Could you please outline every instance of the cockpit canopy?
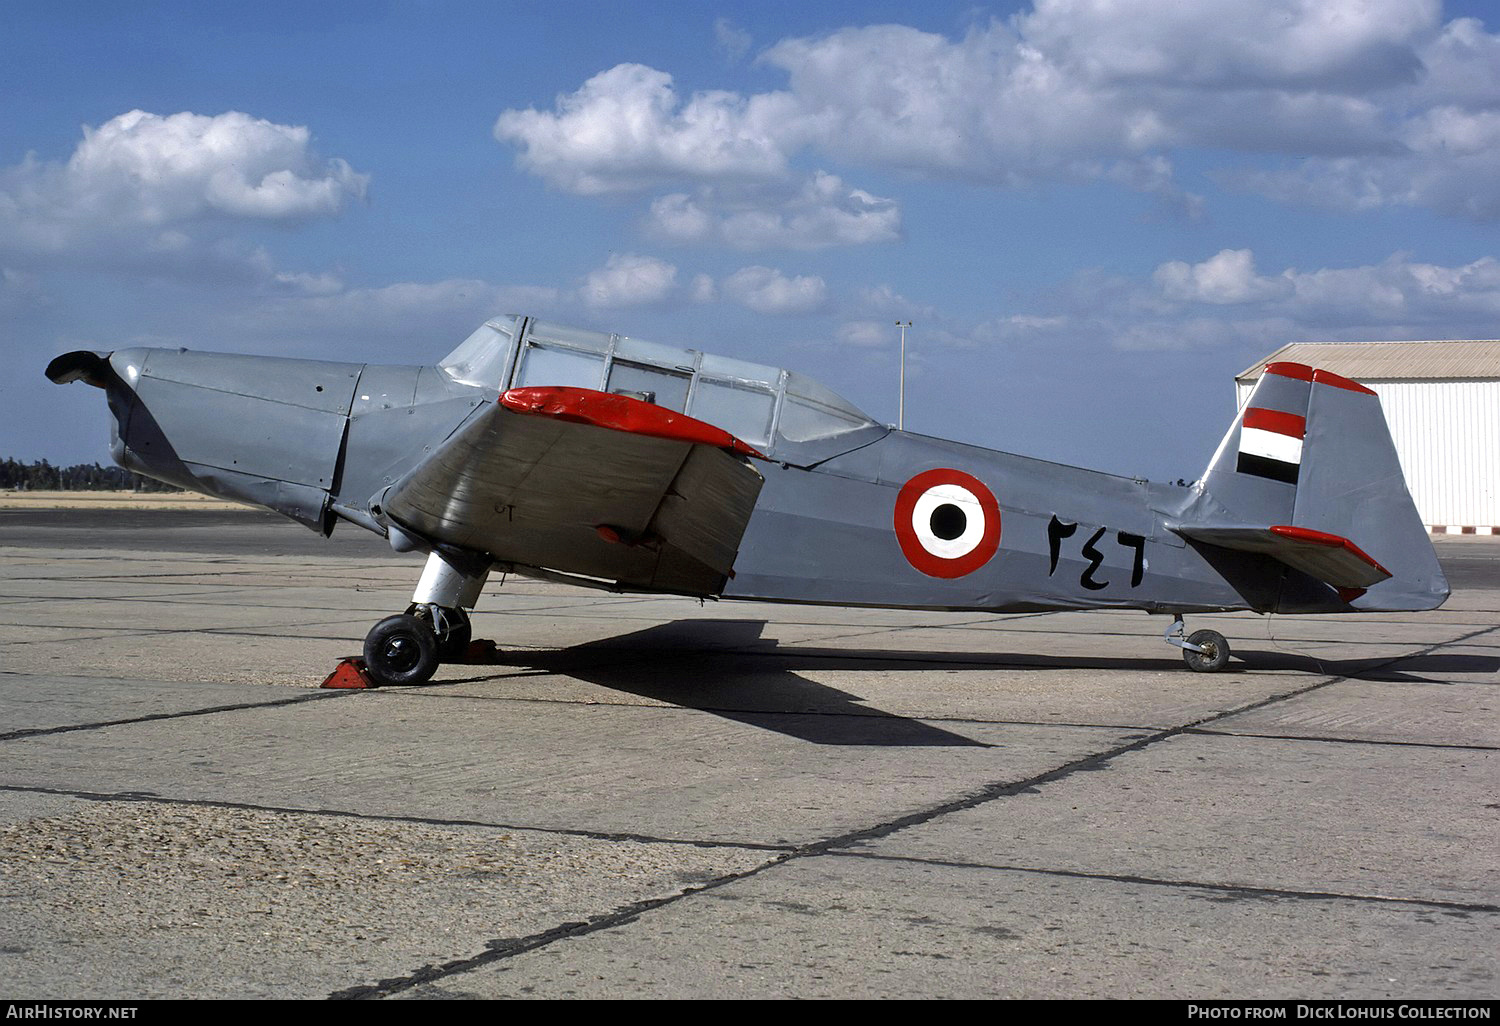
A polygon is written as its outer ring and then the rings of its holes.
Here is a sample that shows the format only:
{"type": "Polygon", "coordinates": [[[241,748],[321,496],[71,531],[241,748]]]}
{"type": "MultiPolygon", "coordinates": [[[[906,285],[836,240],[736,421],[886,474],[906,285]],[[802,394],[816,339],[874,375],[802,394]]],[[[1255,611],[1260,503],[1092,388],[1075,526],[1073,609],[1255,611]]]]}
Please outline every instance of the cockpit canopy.
{"type": "Polygon", "coordinates": [[[476,386],[506,388],[539,385],[574,386],[627,395],[687,414],[722,428],[776,460],[805,467],[869,443],[889,430],[816,381],[794,372],[617,335],[560,326],[520,316],[507,316],[488,321],[441,362],[441,369],[457,381],[476,386]]]}

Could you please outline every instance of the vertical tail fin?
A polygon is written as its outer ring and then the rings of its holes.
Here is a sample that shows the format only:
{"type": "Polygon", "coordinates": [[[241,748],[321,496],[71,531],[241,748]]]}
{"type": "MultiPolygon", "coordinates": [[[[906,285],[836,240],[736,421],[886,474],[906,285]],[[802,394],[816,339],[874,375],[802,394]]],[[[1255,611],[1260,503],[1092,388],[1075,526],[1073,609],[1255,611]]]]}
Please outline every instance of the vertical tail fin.
{"type": "Polygon", "coordinates": [[[1435,609],[1450,591],[1409,493],[1376,393],[1364,386],[1330,372],[1294,363],[1271,363],[1219,447],[1203,479],[1206,517],[1184,525],[1183,534],[1215,545],[1265,553],[1335,588],[1338,601],[1351,609],[1435,609]],[[1382,577],[1376,584],[1353,578],[1382,577]]]}
{"type": "Polygon", "coordinates": [[[1312,369],[1300,364],[1269,363],[1244,407],[1239,412],[1213,458],[1203,480],[1204,491],[1246,523],[1292,524],[1301,475],[1313,374],[1312,369]]]}

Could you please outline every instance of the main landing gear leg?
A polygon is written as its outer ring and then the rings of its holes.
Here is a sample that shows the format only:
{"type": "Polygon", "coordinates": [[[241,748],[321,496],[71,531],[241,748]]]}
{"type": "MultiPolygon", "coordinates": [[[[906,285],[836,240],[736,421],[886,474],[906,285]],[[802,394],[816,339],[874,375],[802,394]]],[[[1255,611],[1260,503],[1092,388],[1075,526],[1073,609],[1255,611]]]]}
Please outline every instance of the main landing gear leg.
{"type": "Polygon", "coordinates": [[[1198,672],[1211,672],[1220,670],[1227,664],[1230,654],[1229,644],[1221,634],[1212,630],[1198,630],[1184,640],[1185,628],[1182,614],[1175,614],[1172,625],[1164,632],[1163,640],[1170,644],[1183,650],[1183,657],[1189,668],[1198,672]]]}
{"type": "Polygon", "coordinates": [[[459,661],[466,655],[471,639],[471,625],[467,610],[475,604],[489,574],[489,563],[477,560],[471,565],[459,565],[437,552],[431,552],[407,612],[381,620],[368,634],[363,645],[366,670],[376,683],[386,685],[415,685],[430,679],[440,663],[459,661]]]}

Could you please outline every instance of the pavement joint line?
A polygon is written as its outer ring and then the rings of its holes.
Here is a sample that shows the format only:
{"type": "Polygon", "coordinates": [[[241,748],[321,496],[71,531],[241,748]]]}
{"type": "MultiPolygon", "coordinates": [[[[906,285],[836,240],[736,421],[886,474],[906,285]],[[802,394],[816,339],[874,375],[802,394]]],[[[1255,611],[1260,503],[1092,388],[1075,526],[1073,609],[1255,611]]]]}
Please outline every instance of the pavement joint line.
{"type": "Polygon", "coordinates": [[[378,998],[478,968],[564,940],[570,940],[636,921],[643,914],[796,860],[835,853],[852,845],[882,838],[911,826],[918,825],[948,813],[973,808],[998,798],[1025,792],[1078,771],[1100,767],[1121,754],[1140,749],[1183,732],[1179,726],[1060,766],[1017,782],[988,785],[975,793],[883,823],[802,845],[752,870],[718,878],[697,888],[687,889],[671,897],[634,903],[584,922],[570,922],[522,939],[488,941],[485,952],[436,967],[424,966],[403,977],[384,979],[375,984],[350,988],[330,994],[332,999],[378,998]]]}
{"type": "MultiPolygon", "coordinates": [[[[0,641],[0,647],[43,646],[67,644],[94,641],[161,638],[180,634],[206,634],[214,632],[206,628],[184,629],[131,629],[121,628],[115,633],[95,635],[75,635],[64,638],[37,638],[9,641],[0,641]]],[[[315,637],[307,639],[291,638],[284,635],[259,635],[273,637],[283,640],[346,640],[341,638],[315,637]]],[[[231,634],[222,634],[219,636],[230,637],[236,636],[231,634]]],[[[242,635],[248,637],[257,635],[242,635]]]]}
{"type": "MultiPolygon", "coordinates": [[[[100,575],[84,575],[63,577],[53,574],[41,577],[10,577],[6,579],[25,581],[39,580],[44,581],[74,581],[153,580],[167,578],[211,578],[245,576],[269,573],[265,567],[253,567],[245,569],[206,571],[187,570],[167,573],[143,573],[100,575]]],[[[204,585],[212,583],[205,580],[204,585]]]]}
{"type": "Polygon", "coordinates": [[[1227,737],[1353,745],[1372,745],[1398,747],[1491,752],[1500,751],[1500,745],[1385,740],[1377,739],[1275,734],[1219,729],[1192,728],[1184,731],[1185,734],[1214,737],[1227,737]]]}
{"type": "MultiPolygon", "coordinates": [[[[328,569],[328,560],[287,560],[280,562],[264,560],[194,558],[190,553],[178,556],[137,559],[107,559],[110,567],[119,567],[123,564],[138,563],[144,567],[113,574],[86,572],[74,574],[59,573],[58,561],[65,561],[69,564],[86,562],[66,553],[18,565],[25,567],[43,567],[52,571],[47,580],[150,579],[160,577],[195,577],[265,575],[302,575],[314,564],[328,569]],[[183,569],[167,569],[174,565],[181,565],[183,569]],[[156,568],[153,572],[144,572],[144,568],[156,568]]],[[[333,561],[340,577],[369,576],[389,577],[415,569],[421,564],[394,561],[356,562],[333,561]]],[[[84,571],[99,569],[85,566],[75,568],[84,571]]]]}
{"type": "Polygon", "coordinates": [[[160,677],[133,677],[121,674],[101,673],[66,673],[53,671],[13,670],[0,669],[0,678],[7,677],[74,680],[105,682],[124,682],[148,684],[179,684],[209,686],[219,685],[225,682],[197,679],[168,679],[160,677]]]}
{"type": "MultiPolygon", "coordinates": [[[[812,847],[821,850],[848,847],[853,844],[879,839],[950,813],[968,810],[1001,798],[1010,797],[1068,777],[1078,772],[1100,769],[1122,756],[1178,737],[1217,721],[1297,698],[1349,678],[1342,676],[1331,676],[1300,688],[1254,701],[1239,707],[1211,714],[1194,721],[1156,732],[1127,744],[1078,759],[1017,782],[998,782],[988,785],[973,793],[891,821],[820,842],[812,847]]],[[[1444,642],[1388,660],[1387,665],[1429,653],[1454,642],[1444,642]]],[[[1455,641],[1500,629],[1500,626],[1491,626],[1455,641]]]]}
{"type": "Polygon", "coordinates": [[[285,571],[270,571],[262,569],[213,573],[199,572],[124,575],[105,577],[95,575],[75,577],[53,575],[32,577],[8,575],[3,579],[31,584],[106,584],[112,587],[146,587],[183,589],[184,593],[211,589],[226,594],[288,588],[288,581],[298,582],[290,586],[347,594],[351,591],[386,592],[411,591],[404,574],[399,582],[389,574],[343,575],[337,585],[321,583],[304,583],[305,573],[296,573],[290,567],[285,571]]]}
{"type": "MultiPolygon", "coordinates": [[[[277,633],[264,630],[221,627],[219,628],[202,628],[202,633],[218,637],[272,638],[284,641],[334,641],[345,642],[352,646],[361,646],[363,641],[360,635],[298,634],[277,633]]],[[[290,626],[300,629],[318,627],[340,626],[349,623],[363,624],[368,621],[334,621],[299,623],[290,626]]]]}
{"type": "Polygon", "coordinates": [[[564,923],[547,931],[511,941],[489,941],[486,951],[466,959],[450,962],[438,967],[424,966],[406,976],[382,980],[374,984],[335,992],[330,998],[377,998],[468,971],[545,946],[634,922],[644,913],[796,860],[829,854],[855,844],[875,840],[949,813],[975,807],[1001,797],[1025,792],[1083,769],[1099,768],[1118,755],[1140,749],[1181,732],[1182,728],[1173,728],[1124,745],[1090,755],[1017,782],[987,785],[981,791],[883,823],[795,847],[792,851],[751,870],[718,878],[696,889],[687,889],[669,898],[638,902],[580,923],[564,923]]]}
{"type": "Polygon", "coordinates": [[[359,644],[359,639],[351,640],[344,636],[313,635],[305,636],[270,632],[268,628],[289,626],[298,628],[336,626],[350,622],[365,621],[326,621],[302,622],[289,625],[285,623],[242,627],[227,626],[167,627],[128,627],[60,625],[25,624],[0,626],[56,630],[91,630],[109,632],[96,635],[75,635],[64,638],[39,638],[8,640],[0,640],[0,645],[16,646],[29,645],[43,645],[135,637],[143,638],[185,634],[202,634],[223,637],[270,637],[282,640],[313,640],[348,641],[352,644],[359,644]]]}
{"type": "Polygon", "coordinates": [[[348,988],[328,995],[330,1000],[363,1000],[383,998],[417,986],[438,981],[565,940],[576,939],[594,933],[633,923],[646,913],[754,876],[770,868],[783,864],[794,856],[784,855],[750,869],[725,875],[667,896],[636,901],[584,921],[565,922],[546,931],[519,938],[504,938],[487,941],[485,951],[465,959],[454,960],[438,966],[426,965],[405,976],[383,979],[374,984],[348,988]]]}
{"type": "MultiPolygon", "coordinates": [[[[1363,670],[1347,675],[1347,679],[1360,684],[1411,687],[1474,688],[1493,687],[1500,684],[1500,680],[1494,681],[1475,680],[1469,681],[1454,681],[1415,677],[1408,679],[1399,679],[1365,675],[1368,671],[1363,670]]],[[[1500,665],[1500,653],[1496,654],[1497,665],[1500,665]]],[[[1480,672],[1479,671],[1461,671],[1454,672],[1480,672]]]]}
{"type": "MultiPolygon", "coordinates": [[[[118,594],[110,595],[107,601],[132,604],[187,605],[200,606],[204,604],[202,593],[192,592],[130,595],[118,594]]],[[[51,596],[40,599],[20,595],[13,597],[0,595],[0,601],[11,603],[26,602],[36,604],[98,603],[102,599],[97,595],[51,596]]],[[[326,606],[305,605],[268,608],[300,609],[305,608],[326,610],[326,606]]]]}
{"type": "Polygon", "coordinates": [[[923,864],[941,867],[1060,877],[1151,886],[1173,889],[1197,889],[1256,897],[1287,898],[1316,901],[1321,900],[1397,905],[1411,905],[1445,911],[1484,913],[1500,913],[1500,904],[1458,901],[1445,899],[1362,894],[1332,891],[1317,891],[1256,885],[1169,879],[1126,874],[1015,865],[999,865],[913,856],[853,851],[829,851],[828,857],[923,864]]]}
{"type": "MultiPolygon", "coordinates": [[[[335,626],[347,623],[364,623],[364,619],[319,620],[261,625],[232,626],[163,627],[59,624],[19,623],[0,623],[0,628],[61,630],[91,630],[112,632],[101,637],[113,637],[131,633],[180,633],[243,634],[247,636],[269,636],[287,638],[286,634],[271,634],[266,632],[275,627],[299,629],[313,627],[335,626]]],[[[56,639],[20,639],[12,641],[0,641],[0,644],[25,644],[56,639]]]]}
{"type": "Polygon", "coordinates": [[[0,742],[28,739],[59,734],[162,721],[188,718],[230,712],[289,706],[316,701],[343,698],[360,693],[356,691],[319,692],[260,702],[247,702],[166,713],[160,713],[114,720],[43,728],[31,728],[0,734],[0,742]]]}
{"type": "Polygon", "coordinates": [[[705,849],[728,848],[791,854],[797,848],[792,844],[774,844],[765,842],[663,837],[643,834],[450,818],[362,812],[344,809],[313,808],[166,796],[153,792],[135,791],[101,792],[37,786],[0,784],[0,792],[38,794],[96,802],[125,802],[280,814],[296,816],[320,816],[342,819],[418,826],[459,827],[526,833],[548,834],[615,842],[656,844],[705,849]]]}
{"type": "MultiPolygon", "coordinates": [[[[835,853],[859,844],[884,838],[951,813],[965,811],[996,800],[1028,792],[1081,772],[1104,768],[1119,757],[1187,734],[1191,730],[1224,718],[1300,697],[1348,678],[1343,676],[1330,676],[1321,681],[1158,732],[1124,745],[1077,759],[1019,781],[993,783],[967,795],[875,825],[803,845],[750,871],[725,876],[669,897],[634,903],[581,923],[565,923],[544,932],[516,940],[490,940],[485,952],[437,967],[425,966],[408,975],[333,993],[330,998],[377,998],[478,968],[563,940],[569,940],[633,922],[645,913],[803,858],[835,853]]],[[[1418,656],[1499,628],[1492,626],[1465,636],[1392,658],[1386,665],[1418,656]]]]}

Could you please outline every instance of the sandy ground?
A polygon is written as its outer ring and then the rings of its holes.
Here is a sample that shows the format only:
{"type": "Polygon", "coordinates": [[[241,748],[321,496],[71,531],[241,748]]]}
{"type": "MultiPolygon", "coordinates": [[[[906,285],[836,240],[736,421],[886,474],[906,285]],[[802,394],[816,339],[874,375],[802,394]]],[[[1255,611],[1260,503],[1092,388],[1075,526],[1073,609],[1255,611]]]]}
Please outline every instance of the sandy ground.
{"type": "Polygon", "coordinates": [[[189,509],[231,510],[253,508],[195,493],[139,493],[127,490],[113,491],[20,491],[0,490],[0,509],[164,509],[168,510],[189,509]]]}

